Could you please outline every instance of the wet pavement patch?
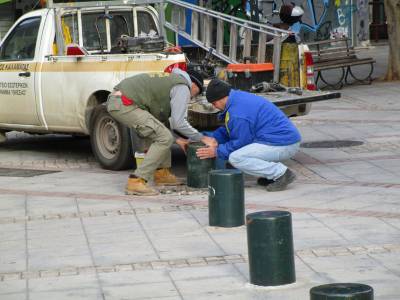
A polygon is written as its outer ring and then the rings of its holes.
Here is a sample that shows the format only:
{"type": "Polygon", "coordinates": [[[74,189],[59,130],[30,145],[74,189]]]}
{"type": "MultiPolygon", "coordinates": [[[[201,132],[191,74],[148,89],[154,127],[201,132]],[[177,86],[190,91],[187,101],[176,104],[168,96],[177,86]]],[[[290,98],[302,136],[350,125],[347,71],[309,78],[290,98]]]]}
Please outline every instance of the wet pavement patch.
{"type": "Polygon", "coordinates": [[[0,176],[7,177],[32,177],[42,175],[50,174],[60,172],[60,171],[37,170],[27,169],[22,169],[4,168],[0,168],[0,176]]]}
{"type": "Polygon", "coordinates": [[[348,140],[330,140],[328,141],[318,141],[303,143],[301,145],[302,148],[340,148],[358,146],[363,145],[364,143],[360,141],[348,140]]]}

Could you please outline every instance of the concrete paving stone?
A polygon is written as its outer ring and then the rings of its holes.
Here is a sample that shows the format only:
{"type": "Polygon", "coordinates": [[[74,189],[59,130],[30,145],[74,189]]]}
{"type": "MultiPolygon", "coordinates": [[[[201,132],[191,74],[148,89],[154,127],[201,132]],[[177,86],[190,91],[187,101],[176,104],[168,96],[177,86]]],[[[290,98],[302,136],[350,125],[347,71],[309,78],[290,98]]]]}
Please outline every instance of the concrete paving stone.
{"type": "Polygon", "coordinates": [[[381,263],[381,265],[394,274],[395,274],[400,284],[400,266],[399,253],[369,253],[369,256],[381,263]]]}
{"type": "Polygon", "coordinates": [[[129,271],[120,273],[100,273],[99,276],[100,283],[102,287],[125,286],[146,284],[155,283],[167,283],[171,282],[170,278],[168,275],[168,271],[164,270],[137,270],[133,271],[129,271]]]}
{"type": "Polygon", "coordinates": [[[25,293],[14,293],[10,294],[0,294],[1,299],[4,300],[17,300],[26,299],[27,297],[25,293]]]}
{"type": "MultiPolygon", "coordinates": [[[[95,275],[84,274],[86,275],[68,276],[64,277],[46,278],[41,278],[29,279],[29,293],[55,292],[60,291],[64,291],[71,290],[69,291],[84,290],[99,290],[99,284],[97,280],[95,275]]],[[[51,299],[57,299],[55,298],[48,298],[51,299]]]]}
{"type": "Polygon", "coordinates": [[[61,197],[49,197],[29,196],[27,199],[27,215],[44,215],[51,214],[72,213],[76,213],[77,209],[75,201],[73,198],[61,197]]]}
{"type": "Polygon", "coordinates": [[[22,272],[22,276],[21,277],[22,279],[26,279],[39,278],[40,276],[40,272],[38,271],[24,271],[26,272],[22,272]]]}
{"type": "Polygon", "coordinates": [[[4,281],[0,282],[0,299],[3,299],[3,296],[6,294],[24,294],[26,290],[26,280],[6,280],[8,281],[4,281]]]}
{"type": "Polygon", "coordinates": [[[85,230],[89,239],[100,243],[103,238],[114,240],[118,241],[123,239],[123,235],[128,240],[139,237],[144,235],[140,226],[134,219],[133,219],[123,223],[113,223],[111,222],[107,224],[99,223],[93,220],[90,224],[85,220],[84,224],[85,230]]]}
{"type": "MultiPolygon", "coordinates": [[[[323,163],[327,160],[338,159],[348,159],[352,157],[352,156],[345,152],[340,150],[341,149],[333,149],[313,148],[301,148],[301,152],[302,152],[323,163]]],[[[303,141],[303,143],[307,143],[307,141],[303,141]]]]}
{"type": "Polygon", "coordinates": [[[173,267],[178,268],[188,267],[189,265],[189,264],[186,259],[183,259],[179,260],[175,260],[169,261],[169,266],[173,267]]]}
{"type": "Polygon", "coordinates": [[[14,253],[10,252],[6,253],[2,251],[0,258],[0,273],[25,271],[26,269],[26,254],[24,250],[17,251],[17,249],[14,253]]]}
{"type": "Polygon", "coordinates": [[[230,292],[229,291],[210,293],[201,293],[197,295],[188,295],[187,297],[183,297],[184,300],[193,300],[205,300],[209,299],[228,300],[234,299],[241,300],[245,300],[243,299],[249,300],[258,299],[258,300],[262,299],[261,297],[256,294],[252,291],[248,291],[243,289],[243,291],[239,291],[237,290],[230,292]]]}
{"type": "Polygon", "coordinates": [[[161,236],[171,231],[172,230],[177,233],[188,233],[200,229],[199,225],[190,213],[186,211],[178,211],[174,212],[166,212],[147,214],[139,215],[137,216],[146,231],[150,232],[154,237],[159,232],[161,236]]]}
{"type": "Polygon", "coordinates": [[[2,244],[6,242],[19,241],[24,241],[25,239],[25,224],[21,223],[13,223],[11,224],[1,224],[0,229],[0,243],[2,244]]]}
{"type": "Polygon", "coordinates": [[[165,238],[151,238],[152,243],[159,254],[161,259],[165,260],[196,257],[215,256],[220,256],[226,254],[205,234],[197,234],[199,235],[185,236],[181,236],[165,238]]]}
{"type": "Polygon", "coordinates": [[[383,221],[396,229],[400,230],[400,219],[388,218],[379,218],[383,221]]]}
{"type": "Polygon", "coordinates": [[[354,178],[345,174],[339,170],[334,169],[332,165],[330,164],[328,165],[308,165],[307,168],[311,170],[315,173],[319,175],[321,177],[329,181],[334,181],[338,180],[345,181],[352,181],[355,179],[354,178]]]}
{"type": "Polygon", "coordinates": [[[308,258],[310,257],[303,258],[306,263],[317,272],[319,273],[328,275],[334,282],[364,282],[368,280],[393,280],[394,278],[391,272],[374,259],[366,255],[360,255],[354,256],[343,256],[308,258]]]}
{"type": "Polygon", "coordinates": [[[347,241],[336,232],[322,223],[315,219],[311,220],[298,220],[295,222],[293,222],[293,233],[295,249],[304,249],[313,248],[328,247],[340,245],[345,245],[347,241]]]}
{"type": "Polygon", "coordinates": [[[22,239],[18,239],[20,240],[9,240],[1,241],[0,244],[0,253],[6,252],[4,253],[11,252],[15,252],[15,249],[24,249],[26,245],[26,241],[22,239]]]}
{"type": "Polygon", "coordinates": [[[352,244],[356,244],[360,245],[367,244],[390,243],[394,240],[399,240],[400,236],[399,231],[384,222],[377,219],[371,222],[371,218],[361,217],[348,217],[329,215],[319,215],[320,220],[325,224],[334,230],[352,244]]]}
{"type": "Polygon", "coordinates": [[[69,267],[73,267],[86,266],[92,263],[90,254],[88,253],[79,255],[61,256],[54,254],[51,257],[50,254],[43,253],[40,255],[29,255],[29,269],[34,270],[56,269],[69,267]]]}
{"type": "Polygon", "coordinates": [[[351,178],[356,181],[364,182],[385,183],[398,183],[399,179],[395,177],[393,173],[376,166],[371,163],[367,162],[342,162],[338,163],[333,163],[328,165],[336,171],[346,176],[351,178]],[[379,177],[375,176],[379,173],[379,177]]]}
{"type": "Polygon", "coordinates": [[[50,299],[65,300],[100,300],[104,299],[103,295],[100,290],[94,289],[90,289],[74,288],[76,289],[60,290],[55,291],[35,292],[31,292],[29,295],[29,299],[36,300],[50,299]]]}
{"type": "Polygon", "coordinates": [[[330,202],[318,204],[317,208],[325,208],[344,209],[348,210],[369,211],[386,212],[391,213],[397,211],[400,205],[393,204],[391,200],[387,200],[377,195],[377,191],[372,191],[356,195],[356,194],[349,198],[334,200],[330,202]]]}
{"type": "Polygon", "coordinates": [[[163,299],[163,297],[175,297],[180,296],[171,282],[162,282],[160,283],[143,283],[136,285],[134,284],[109,286],[103,287],[104,295],[106,299],[139,299],[158,298],[163,299]]]}
{"type": "Polygon", "coordinates": [[[153,269],[162,269],[169,268],[170,265],[168,261],[154,261],[150,263],[153,269]]]}
{"type": "Polygon", "coordinates": [[[225,264],[223,265],[212,265],[184,268],[175,269],[171,269],[170,272],[171,278],[175,281],[186,281],[211,278],[216,278],[232,276],[240,276],[240,274],[234,266],[230,264],[225,264]]]}
{"type": "Polygon", "coordinates": [[[122,201],[116,200],[110,200],[88,199],[82,199],[78,198],[77,200],[80,212],[99,211],[117,210],[121,209],[122,210],[126,210],[130,209],[129,203],[127,201],[121,200],[122,201]]]}
{"type": "Polygon", "coordinates": [[[152,266],[150,262],[137,262],[132,264],[134,270],[143,270],[152,269],[152,266]]]}
{"type": "MultiPolygon", "coordinates": [[[[176,296],[172,297],[162,297],[150,298],[146,298],[146,300],[181,300],[183,299],[179,296],[176,296]]],[[[105,298],[108,299],[110,298],[105,298]]]]}
{"type": "Polygon", "coordinates": [[[41,270],[40,272],[39,270],[40,276],[41,278],[52,277],[56,277],[60,276],[60,271],[58,270],[41,270]]]}
{"type": "Polygon", "coordinates": [[[386,300],[395,300],[399,299],[399,288],[400,280],[398,279],[387,280],[382,280],[378,278],[375,278],[371,280],[367,280],[362,283],[364,283],[370,286],[374,289],[374,299],[378,299],[379,300],[383,299],[386,300]]]}
{"type": "Polygon", "coordinates": [[[214,241],[222,248],[225,253],[234,253],[232,254],[241,253],[247,253],[247,237],[246,232],[244,226],[240,231],[232,230],[227,229],[222,231],[213,231],[209,232],[214,241]]]}
{"type": "Polygon", "coordinates": [[[190,212],[191,214],[199,224],[201,227],[205,227],[209,225],[208,209],[206,210],[194,210],[190,212]]]}
{"type": "Polygon", "coordinates": [[[26,212],[25,211],[25,196],[23,195],[0,195],[0,218],[3,217],[14,217],[25,216],[26,212]],[[10,214],[11,211],[11,216],[10,214]]]}
{"type": "Polygon", "coordinates": [[[190,266],[203,266],[207,265],[207,263],[204,258],[189,258],[186,260],[190,266]]]}
{"type": "Polygon", "coordinates": [[[133,265],[131,264],[119,264],[121,265],[116,265],[115,268],[116,272],[132,271],[133,269],[133,265]]]}
{"type": "Polygon", "coordinates": [[[47,236],[77,236],[75,235],[81,236],[83,233],[81,224],[79,219],[61,219],[57,220],[38,220],[32,221],[27,223],[28,235],[29,238],[33,238],[47,236]]]}
{"type": "Polygon", "coordinates": [[[111,273],[116,271],[115,267],[111,266],[97,266],[96,269],[97,272],[100,273],[111,273]]]}
{"type": "Polygon", "coordinates": [[[184,298],[191,299],[194,295],[198,295],[203,293],[208,294],[215,292],[222,292],[236,290],[240,290],[244,288],[245,283],[244,279],[240,276],[234,276],[231,274],[230,276],[226,276],[214,278],[206,278],[186,280],[175,280],[175,284],[184,298]]]}
{"type": "Polygon", "coordinates": [[[136,246],[124,247],[121,244],[118,248],[118,245],[111,245],[105,249],[101,244],[99,247],[92,247],[92,251],[95,263],[95,264],[100,265],[108,265],[123,264],[127,264],[135,262],[143,262],[150,261],[154,260],[158,258],[149,244],[145,244],[137,243],[136,246]]]}
{"type": "Polygon", "coordinates": [[[350,246],[346,248],[348,248],[348,249],[351,253],[359,255],[360,254],[364,254],[368,253],[368,251],[365,247],[359,246],[350,246]]]}
{"type": "Polygon", "coordinates": [[[5,281],[14,280],[18,280],[22,278],[22,272],[7,272],[2,275],[2,280],[5,281]]]}

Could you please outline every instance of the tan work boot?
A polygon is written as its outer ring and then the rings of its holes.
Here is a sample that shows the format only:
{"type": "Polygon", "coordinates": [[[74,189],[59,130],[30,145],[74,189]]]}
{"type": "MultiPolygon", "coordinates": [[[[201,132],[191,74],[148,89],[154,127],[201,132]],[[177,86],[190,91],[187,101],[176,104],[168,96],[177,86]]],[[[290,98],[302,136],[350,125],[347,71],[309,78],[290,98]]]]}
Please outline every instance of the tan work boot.
{"type": "Polygon", "coordinates": [[[178,180],[176,176],[172,174],[168,168],[161,168],[163,169],[159,169],[154,172],[154,181],[156,185],[160,185],[173,186],[180,185],[183,183],[179,180],[178,180]]]}
{"type": "Polygon", "coordinates": [[[147,185],[145,180],[141,178],[128,178],[127,187],[126,185],[125,193],[128,195],[133,195],[152,196],[157,195],[160,193],[147,185]]]}

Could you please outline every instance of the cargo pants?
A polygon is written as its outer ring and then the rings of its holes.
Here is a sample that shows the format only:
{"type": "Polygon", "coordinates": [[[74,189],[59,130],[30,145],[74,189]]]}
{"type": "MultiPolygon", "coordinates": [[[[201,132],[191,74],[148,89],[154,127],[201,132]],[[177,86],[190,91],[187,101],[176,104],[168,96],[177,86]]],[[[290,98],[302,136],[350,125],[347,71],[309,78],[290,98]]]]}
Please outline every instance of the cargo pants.
{"type": "Polygon", "coordinates": [[[122,103],[121,97],[111,93],[107,101],[107,110],[113,118],[122,124],[130,128],[134,129],[139,137],[147,140],[151,144],[147,152],[143,161],[133,174],[148,181],[153,179],[154,171],[158,168],[171,168],[171,152],[170,148],[174,141],[172,134],[168,128],[147,111],[140,108],[135,104],[127,106],[122,103]]]}

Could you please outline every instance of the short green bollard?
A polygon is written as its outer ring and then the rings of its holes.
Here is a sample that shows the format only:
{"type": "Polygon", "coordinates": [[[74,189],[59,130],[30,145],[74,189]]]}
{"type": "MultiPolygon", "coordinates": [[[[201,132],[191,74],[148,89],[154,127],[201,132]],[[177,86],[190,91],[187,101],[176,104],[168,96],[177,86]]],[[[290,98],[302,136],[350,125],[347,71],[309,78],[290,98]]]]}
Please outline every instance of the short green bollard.
{"type": "Polygon", "coordinates": [[[374,295],[373,288],[369,286],[364,284],[354,283],[334,283],[332,284],[327,284],[314,287],[310,290],[310,300],[374,300],[374,295]]]}
{"type": "Polygon", "coordinates": [[[209,186],[208,184],[209,192],[208,202],[209,210],[209,226],[230,227],[234,227],[244,225],[244,187],[243,174],[240,170],[232,169],[223,169],[221,170],[213,170],[209,172],[209,186]]]}
{"type": "Polygon", "coordinates": [[[208,188],[208,172],[213,169],[214,169],[215,161],[214,159],[199,159],[196,154],[197,149],[205,147],[205,145],[201,143],[191,143],[188,145],[187,156],[187,186],[195,188],[208,188]]]}
{"type": "Polygon", "coordinates": [[[293,283],[296,281],[295,270],[294,253],[292,227],[291,212],[281,211],[264,211],[260,212],[252,213],[246,216],[250,279],[251,284],[263,286],[275,286],[293,283]]]}

